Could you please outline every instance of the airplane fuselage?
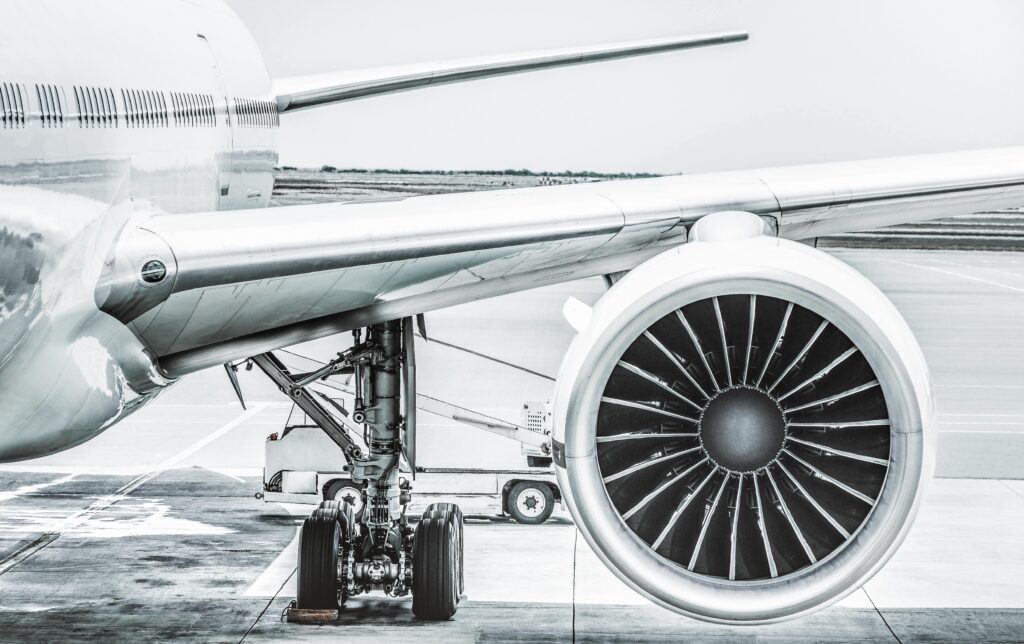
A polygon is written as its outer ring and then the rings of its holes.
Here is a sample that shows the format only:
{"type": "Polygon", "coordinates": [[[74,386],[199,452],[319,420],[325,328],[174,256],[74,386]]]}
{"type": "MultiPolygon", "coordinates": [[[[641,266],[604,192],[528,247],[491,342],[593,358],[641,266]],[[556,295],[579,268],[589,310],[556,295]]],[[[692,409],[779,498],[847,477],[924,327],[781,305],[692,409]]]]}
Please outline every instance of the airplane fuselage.
{"type": "Polygon", "coordinates": [[[0,460],[13,460],[57,451],[85,441],[146,400],[167,383],[147,349],[124,325],[98,309],[113,248],[129,225],[153,213],[177,213],[267,207],[273,185],[278,119],[269,77],[256,44],[236,16],[221,2],[111,0],[96,4],[33,0],[8,4],[0,29],[0,250],[0,460]]]}

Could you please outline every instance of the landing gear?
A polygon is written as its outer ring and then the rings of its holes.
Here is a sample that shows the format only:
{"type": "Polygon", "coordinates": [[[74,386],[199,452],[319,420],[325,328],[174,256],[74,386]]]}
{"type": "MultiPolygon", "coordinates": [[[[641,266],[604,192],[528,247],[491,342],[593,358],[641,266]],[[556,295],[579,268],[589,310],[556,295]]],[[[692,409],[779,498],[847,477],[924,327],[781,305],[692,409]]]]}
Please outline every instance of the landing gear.
{"type": "Polygon", "coordinates": [[[456,509],[428,509],[422,516],[415,533],[413,592],[413,612],[420,620],[449,620],[456,612],[462,589],[462,529],[461,512],[456,509]]]}
{"type": "Polygon", "coordinates": [[[458,595],[461,597],[465,590],[463,566],[464,560],[464,516],[460,508],[457,504],[449,503],[437,503],[429,505],[423,516],[429,515],[441,515],[446,516],[455,524],[458,548],[457,560],[458,572],[458,595]]]}
{"type": "Polygon", "coordinates": [[[338,519],[339,513],[335,508],[327,511],[318,509],[314,514],[305,520],[300,533],[298,559],[298,569],[297,606],[302,609],[337,609],[340,603],[338,588],[338,573],[339,551],[342,540],[342,529],[338,519]]]}
{"type": "Polygon", "coordinates": [[[272,354],[262,354],[251,359],[346,452],[351,479],[328,484],[323,504],[304,522],[300,538],[297,610],[337,609],[352,595],[379,590],[394,598],[413,594],[413,611],[418,618],[428,620],[451,620],[464,589],[463,560],[463,515],[454,504],[434,504],[427,509],[415,530],[409,524],[405,509],[411,500],[411,484],[398,476],[402,456],[413,465],[415,456],[405,450],[415,444],[415,375],[411,319],[377,324],[354,332],[354,346],[316,372],[293,374],[272,354]],[[354,375],[354,405],[351,413],[333,401],[320,398],[306,386],[335,374],[354,375]],[[359,445],[331,408],[364,427],[359,445]],[[346,501],[351,497],[358,507],[358,512],[346,501]]]}

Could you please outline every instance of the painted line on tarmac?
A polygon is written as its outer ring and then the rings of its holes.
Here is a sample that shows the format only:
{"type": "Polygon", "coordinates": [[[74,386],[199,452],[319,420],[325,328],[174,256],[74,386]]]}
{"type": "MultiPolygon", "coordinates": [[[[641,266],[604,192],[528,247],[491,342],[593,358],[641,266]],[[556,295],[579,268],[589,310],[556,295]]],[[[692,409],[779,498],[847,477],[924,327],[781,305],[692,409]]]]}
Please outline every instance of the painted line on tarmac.
{"type": "Polygon", "coordinates": [[[177,464],[199,451],[237,427],[269,406],[269,402],[255,404],[249,409],[211,433],[157,466],[155,470],[161,471],[173,468],[177,464]]]}
{"type": "Polygon", "coordinates": [[[296,527],[295,533],[292,539],[288,544],[242,595],[246,597],[276,597],[281,591],[297,567],[297,557],[300,527],[296,527]]]}
{"type": "MultiPolygon", "coordinates": [[[[940,434],[969,434],[975,436],[989,434],[1000,434],[1024,436],[1024,432],[1017,430],[1003,430],[989,429],[986,427],[995,426],[1009,426],[1020,427],[1020,423],[985,423],[984,425],[973,430],[953,429],[940,429],[940,434]]],[[[976,425],[972,423],[963,422],[961,423],[941,423],[945,425],[976,425]]]]}
{"type": "Polygon", "coordinates": [[[1020,288],[999,282],[937,267],[918,264],[891,259],[887,259],[888,262],[913,268],[932,271],[1001,288],[1024,294],[1024,288],[1020,288]]]}
{"type": "Polygon", "coordinates": [[[22,486],[15,490],[0,492],[0,502],[7,501],[25,495],[34,493],[45,488],[66,483],[74,478],[77,474],[69,474],[64,477],[41,483],[22,486]]]}
{"type": "Polygon", "coordinates": [[[9,570],[34,554],[55,540],[60,535],[55,533],[47,533],[40,536],[36,539],[22,546],[0,561],[0,576],[9,570]]]}
{"type": "Polygon", "coordinates": [[[1001,414],[979,413],[940,413],[939,418],[950,417],[988,418],[1019,418],[1024,419],[1024,414],[1001,414]]]}
{"type": "Polygon", "coordinates": [[[969,388],[992,389],[1020,389],[1024,388],[1024,385],[991,384],[935,384],[935,388],[947,388],[958,389],[969,388]]]}
{"type": "Polygon", "coordinates": [[[64,520],[56,531],[58,535],[65,531],[82,524],[93,515],[128,497],[131,493],[163,472],[172,468],[179,463],[229,432],[263,410],[268,405],[264,404],[255,405],[210,434],[194,443],[149,471],[139,475],[121,487],[112,494],[101,497],[85,508],[71,515],[64,520]]]}
{"type": "Polygon", "coordinates": [[[200,468],[215,474],[216,474],[232,479],[241,483],[247,482],[242,478],[219,468],[202,467],[200,468]]]}
{"type": "Polygon", "coordinates": [[[234,419],[162,463],[155,468],[134,478],[119,488],[114,493],[101,497],[86,507],[70,515],[58,524],[57,528],[20,547],[0,561],[0,575],[21,563],[60,537],[62,533],[81,525],[94,515],[128,497],[132,492],[164,471],[173,467],[240,425],[266,408],[266,404],[254,406],[234,419]]]}

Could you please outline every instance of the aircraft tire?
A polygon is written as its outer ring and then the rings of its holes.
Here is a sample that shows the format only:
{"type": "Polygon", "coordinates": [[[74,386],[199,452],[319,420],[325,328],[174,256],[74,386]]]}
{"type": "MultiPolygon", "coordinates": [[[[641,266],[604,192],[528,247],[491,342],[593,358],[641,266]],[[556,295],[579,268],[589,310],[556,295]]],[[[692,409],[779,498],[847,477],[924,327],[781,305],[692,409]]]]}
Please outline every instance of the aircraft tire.
{"type": "Polygon", "coordinates": [[[325,508],[316,510],[313,515],[305,520],[300,532],[298,559],[297,607],[304,609],[335,609],[339,608],[337,571],[342,528],[336,509],[325,508]]]}
{"type": "Polygon", "coordinates": [[[432,513],[420,520],[415,532],[413,578],[413,612],[418,619],[430,621],[449,621],[457,611],[458,597],[458,544],[456,523],[451,516],[440,516],[432,513]]]}
{"type": "Polygon", "coordinates": [[[457,547],[458,587],[458,595],[460,599],[465,590],[464,577],[464,516],[459,506],[452,503],[438,503],[429,505],[422,517],[433,516],[445,517],[454,523],[456,531],[457,547]]]}

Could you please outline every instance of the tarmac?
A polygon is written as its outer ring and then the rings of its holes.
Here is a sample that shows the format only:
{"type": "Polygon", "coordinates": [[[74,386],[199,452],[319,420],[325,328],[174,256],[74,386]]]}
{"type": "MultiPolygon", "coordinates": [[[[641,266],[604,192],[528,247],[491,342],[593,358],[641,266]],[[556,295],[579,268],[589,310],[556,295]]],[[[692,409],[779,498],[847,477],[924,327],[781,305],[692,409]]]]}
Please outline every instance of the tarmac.
{"type": "MultiPolygon", "coordinates": [[[[891,297],[919,337],[934,378],[939,424],[937,474],[916,524],[903,548],[872,581],[836,605],[805,619],[768,626],[736,628],[704,624],[651,605],[606,571],[562,512],[544,526],[525,527],[482,513],[472,516],[466,531],[466,595],[453,622],[435,624],[414,621],[407,599],[353,598],[336,624],[312,627],[284,623],[280,615],[294,595],[294,539],[305,508],[257,501],[265,435],[280,429],[291,407],[256,371],[241,374],[248,410],[241,409],[221,368],[185,378],[150,406],[84,446],[36,461],[0,466],[0,641],[135,641],[151,639],[190,641],[423,641],[566,641],[570,640],[777,641],[1024,642],[1024,467],[1024,255],[1003,252],[830,250],[872,278],[891,297]]],[[[429,341],[418,343],[421,392],[515,422],[523,400],[546,400],[563,351],[573,335],[559,312],[567,296],[594,302],[604,289],[601,280],[585,280],[428,314],[428,337],[451,342],[526,367],[531,374],[429,341]]],[[[518,444],[424,414],[421,459],[435,467],[522,467],[518,444]]],[[[295,349],[320,358],[341,349],[328,339],[295,349]]]]}
{"type": "Polygon", "coordinates": [[[843,642],[1020,642],[1024,636],[1024,552],[1018,547],[1024,519],[1024,484],[1019,481],[938,479],[932,486],[915,530],[893,560],[867,585],[833,607],[803,619],[769,626],[728,627],[702,623],[652,605],[621,584],[604,568],[565,518],[530,527],[484,517],[471,517],[466,528],[466,594],[453,621],[441,623],[415,621],[408,600],[369,595],[350,599],[337,622],[317,627],[285,623],[281,615],[294,596],[295,536],[304,508],[261,503],[251,496],[257,479],[232,477],[195,466],[135,477],[14,472],[0,475],[0,535],[0,638],[4,641],[389,641],[532,641],[843,642]]]}

